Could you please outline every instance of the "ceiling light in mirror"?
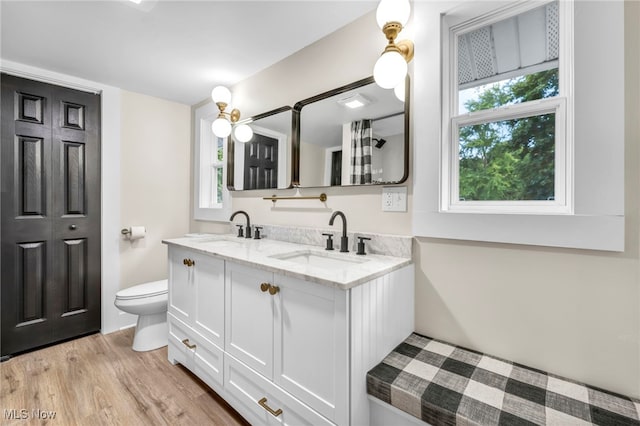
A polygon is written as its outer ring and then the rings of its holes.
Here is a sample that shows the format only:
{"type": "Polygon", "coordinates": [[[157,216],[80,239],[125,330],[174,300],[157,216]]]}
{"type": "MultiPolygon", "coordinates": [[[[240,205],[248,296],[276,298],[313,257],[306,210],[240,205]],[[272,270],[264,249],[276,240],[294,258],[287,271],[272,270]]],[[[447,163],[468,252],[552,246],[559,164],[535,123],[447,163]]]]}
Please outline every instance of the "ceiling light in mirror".
{"type": "Polygon", "coordinates": [[[359,93],[354,93],[356,94],[337,100],[338,104],[342,105],[348,108],[354,109],[362,107],[371,103],[369,99],[359,93]]]}

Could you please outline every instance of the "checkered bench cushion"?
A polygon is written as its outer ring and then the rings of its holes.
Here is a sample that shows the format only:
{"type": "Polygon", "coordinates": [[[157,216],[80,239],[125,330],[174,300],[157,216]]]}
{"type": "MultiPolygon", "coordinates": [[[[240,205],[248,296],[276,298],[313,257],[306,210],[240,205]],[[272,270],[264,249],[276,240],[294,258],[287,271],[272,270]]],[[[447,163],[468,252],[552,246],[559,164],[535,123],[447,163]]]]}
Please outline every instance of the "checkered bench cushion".
{"type": "Polygon", "coordinates": [[[582,384],[514,363],[502,360],[413,333],[409,337],[367,374],[367,390],[369,394],[393,406],[433,425],[583,425],[587,424],[608,425],[640,425],[640,401],[582,384]]]}

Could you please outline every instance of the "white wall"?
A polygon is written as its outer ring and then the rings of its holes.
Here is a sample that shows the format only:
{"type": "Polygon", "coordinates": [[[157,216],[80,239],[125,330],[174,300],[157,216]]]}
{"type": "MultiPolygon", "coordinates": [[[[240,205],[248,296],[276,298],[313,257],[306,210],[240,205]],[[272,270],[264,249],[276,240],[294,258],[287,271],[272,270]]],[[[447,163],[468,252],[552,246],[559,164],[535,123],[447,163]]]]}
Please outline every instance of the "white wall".
{"type": "Polygon", "coordinates": [[[130,241],[124,238],[120,238],[121,278],[121,288],[145,282],[167,278],[167,249],[161,240],[183,235],[189,230],[190,204],[189,176],[191,152],[190,144],[191,119],[189,106],[123,90],[121,106],[122,121],[121,130],[121,206],[120,219],[123,228],[135,225],[144,225],[147,230],[146,238],[130,241]]]}
{"type": "MultiPolygon", "coordinates": [[[[625,107],[625,185],[626,249],[624,253],[616,253],[420,238],[414,242],[416,269],[416,327],[418,332],[523,363],[631,396],[640,397],[640,234],[639,227],[640,155],[637,142],[640,138],[639,39],[640,4],[629,0],[625,5],[626,34],[625,107]]],[[[233,89],[239,107],[249,115],[286,105],[369,75],[384,42],[372,13],[328,37],[238,84],[233,89]]],[[[302,201],[273,209],[270,202],[263,201],[264,191],[233,194],[233,209],[247,210],[253,222],[307,226],[327,226],[331,210],[343,210],[348,217],[351,230],[411,235],[411,213],[384,213],[380,211],[380,188],[328,188],[327,210],[318,209],[314,202],[302,201]]],[[[220,224],[192,221],[192,231],[215,231],[227,229],[220,224]]],[[[425,135],[413,133],[412,144],[422,143],[425,135]]],[[[420,75],[412,75],[413,87],[420,83],[420,75]]],[[[409,178],[409,210],[412,204],[411,177],[409,178]]],[[[319,193],[318,188],[300,191],[310,195],[319,193]]],[[[293,191],[276,191],[281,195],[293,191]]],[[[439,46],[430,46],[436,53],[439,46]]]]}
{"type": "Polygon", "coordinates": [[[382,158],[382,164],[383,172],[382,179],[385,181],[398,181],[403,177],[404,151],[404,146],[405,142],[404,135],[394,135],[386,138],[386,142],[381,149],[374,148],[373,150],[376,156],[379,153],[382,158]]]}
{"type": "Polygon", "coordinates": [[[321,186],[325,179],[326,148],[322,146],[312,143],[305,143],[301,141],[300,146],[300,169],[305,171],[300,173],[300,184],[303,186],[321,186]]]}

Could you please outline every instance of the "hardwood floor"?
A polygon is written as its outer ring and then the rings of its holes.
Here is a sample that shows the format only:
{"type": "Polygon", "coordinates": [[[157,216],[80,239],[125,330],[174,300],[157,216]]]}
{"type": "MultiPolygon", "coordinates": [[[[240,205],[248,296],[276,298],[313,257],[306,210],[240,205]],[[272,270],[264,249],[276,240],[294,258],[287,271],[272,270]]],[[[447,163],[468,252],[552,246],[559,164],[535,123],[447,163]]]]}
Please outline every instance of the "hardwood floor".
{"type": "Polygon", "coordinates": [[[167,347],[148,352],[135,352],[131,350],[133,328],[107,335],[96,334],[18,356],[0,364],[0,424],[103,425],[249,425],[246,421],[203,383],[182,366],[173,366],[167,361],[167,347]],[[45,421],[53,412],[55,417],[45,421]]]}

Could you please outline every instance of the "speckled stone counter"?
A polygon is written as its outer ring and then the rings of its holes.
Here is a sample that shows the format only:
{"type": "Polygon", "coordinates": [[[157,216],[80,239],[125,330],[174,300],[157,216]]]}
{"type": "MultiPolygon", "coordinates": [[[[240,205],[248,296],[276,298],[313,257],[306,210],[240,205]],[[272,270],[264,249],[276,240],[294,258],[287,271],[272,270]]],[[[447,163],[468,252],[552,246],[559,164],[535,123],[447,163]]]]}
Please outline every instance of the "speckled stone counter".
{"type": "Polygon", "coordinates": [[[409,250],[408,257],[398,257],[376,254],[358,255],[353,252],[341,253],[337,250],[327,251],[317,246],[275,240],[266,238],[258,240],[241,238],[231,235],[194,234],[186,237],[163,240],[164,244],[186,248],[222,259],[316,283],[346,290],[403,267],[412,263],[409,250]],[[327,258],[326,265],[297,263],[290,260],[294,256],[312,256],[322,262],[322,258],[327,258]]]}

